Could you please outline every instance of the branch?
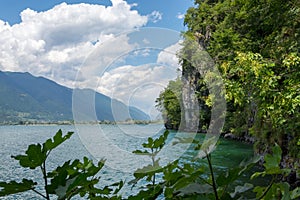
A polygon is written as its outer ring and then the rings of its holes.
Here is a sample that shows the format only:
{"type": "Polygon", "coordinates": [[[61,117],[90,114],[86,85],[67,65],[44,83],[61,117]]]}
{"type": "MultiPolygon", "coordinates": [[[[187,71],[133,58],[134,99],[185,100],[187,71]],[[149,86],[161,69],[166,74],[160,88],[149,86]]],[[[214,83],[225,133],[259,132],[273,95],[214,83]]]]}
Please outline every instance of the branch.
{"type": "Polygon", "coordinates": [[[208,161],[210,171],[212,178],[212,185],[214,192],[216,200],[220,200],[219,199],[217,191],[217,187],[215,181],[213,170],[210,158],[210,155],[208,154],[207,153],[206,157],[208,161]]]}
{"type": "Polygon", "coordinates": [[[46,171],[46,161],[44,161],[41,167],[41,168],[43,175],[45,187],[46,195],[46,199],[49,200],[50,200],[50,198],[49,194],[47,190],[48,183],[46,171]]]}

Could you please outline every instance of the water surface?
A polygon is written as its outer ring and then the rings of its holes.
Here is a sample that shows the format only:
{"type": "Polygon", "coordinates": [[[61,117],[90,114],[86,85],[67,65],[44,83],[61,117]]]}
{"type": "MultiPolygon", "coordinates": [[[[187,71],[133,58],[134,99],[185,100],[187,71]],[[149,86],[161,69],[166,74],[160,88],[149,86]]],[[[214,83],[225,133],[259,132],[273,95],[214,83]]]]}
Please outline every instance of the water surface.
{"type": "MultiPolygon", "coordinates": [[[[47,139],[54,136],[56,132],[61,128],[65,134],[68,131],[76,131],[72,137],[56,150],[53,151],[48,160],[47,167],[50,171],[68,160],[81,159],[85,156],[97,161],[97,155],[91,151],[90,146],[86,147],[82,142],[82,133],[78,134],[78,131],[86,130],[85,134],[98,134],[99,128],[104,132],[107,140],[117,147],[126,152],[131,152],[136,149],[141,149],[141,144],[146,141],[148,136],[158,137],[164,130],[161,125],[157,124],[143,126],[129,125],[108,125],[94,126],[82,125],[83,127],[50,125],[46,126],[42,125],[30,126],[0,126],[0,181],[17,180],[24,178],[33,178],[42,183],[40,170],[30,170],[19,167],[18,162],[11,158],[11,155],[16,155],[23,154],[29,144],[36,143],[42,143],[47,139]]],[[[212,155],[212,160],[217,173],[224,173],[226,169],[237,166],[241,161],[252,156],[253,154],[252,146],[250,145],[234,141],[220,139],[218,146],[212,155]]],[[[121,168],[115,167],[119,163],[113,163],[101,170],[101,184],[105,185],[122,180],[127,182],[133,179],[132,173],[128,171],[132,166],[133,160],[125,160],[120,161],[121,168]],[[123,168],[127,168],[127,170],[119,170],[123,168]]],[[[27,192],[23,194],[10,196],[2,199],[38,199],[36,194],[32,192],[27,192]]],[[[181,156],[184,162],[190,162],[196,153],[190,149],[181,156]]],[[[127,184],[122,191],[123,196],[127,196],[137,191],[129,189],[132,187],[127,184]]],[[[115,153],[111,150],[106,152],[102,150],[98,157],[105,156],[111,157],[115,153]]],[[[180,146],[176,147],[169,147],[171,150],[165,155],[171,155],[173,153],[180,152],[180,146]]],[[[187,133],[170,132],[170,139],[179,134],[189,134],[187,133]]],[[[204,158],[202,161],[191,161],[199,165],[206,165],[204,158]]],[[[201,140],[205,135],[198,135],[201,140]]],[[[94,137],[93,135],[88,136],[94,137]]]]}

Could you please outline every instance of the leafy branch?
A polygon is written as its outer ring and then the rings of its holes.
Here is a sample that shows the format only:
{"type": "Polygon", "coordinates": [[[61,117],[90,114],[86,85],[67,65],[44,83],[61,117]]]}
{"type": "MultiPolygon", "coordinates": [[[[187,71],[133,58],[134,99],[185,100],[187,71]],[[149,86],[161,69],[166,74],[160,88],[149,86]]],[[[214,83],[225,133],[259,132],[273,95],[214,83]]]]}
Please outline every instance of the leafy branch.
{"type": "Polygon", "coordinates": [[[97,165],[94,165],[92,160],[84,157],[82,162],[77,159],[72,162],[67,160],[63,165],[58,167],[51,172],[48,172],[46,168],[47,159],[52,151],[70,138],[73,134],[73,132],[68,132],[64,137],[60,129],[53,138],[48,140],[42,144],[30,144],[24,155],[11,156],[18,161],[21,167],[33,170],[37,168],[41,170],[44,183],[44,191],[43,193],[37,190],[38,183],[28,179],[24,179],[20,182],[13,181],[5,182],[0,182],[0,196],[5,196],[28,191],[32,191],[45,199],[50,200],[50,195],[54,195],[58,197],[58,199],[70,199],[74,196],[79,195],[82,197],[86,195],[91,199],[95,198],[110,197],[119,198],[117,195],[118,191],[122,188],[123,182],[116,183],[110,186],[107,186],[102,189],[97,188],[96,185],[99,181],[100,177],[95,176],[104,166],[105,160],[100,160],[97,165]],[[113,188],[118,188],[114,190],[113,188]]]}

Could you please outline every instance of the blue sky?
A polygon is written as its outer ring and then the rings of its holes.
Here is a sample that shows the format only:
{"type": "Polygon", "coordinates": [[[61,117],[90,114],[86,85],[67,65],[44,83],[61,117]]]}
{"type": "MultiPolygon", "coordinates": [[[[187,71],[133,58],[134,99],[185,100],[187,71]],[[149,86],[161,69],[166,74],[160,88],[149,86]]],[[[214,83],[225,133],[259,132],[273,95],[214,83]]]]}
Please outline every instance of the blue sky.
{"type": "Polygon", "coordinates": [[[156,113],[154,102],[159,93],[167,84],[169,80],[175,79],[178,74],[177,68],[180,68],[176,54],[180,48],[179,41],[181,32],[185,30],[183,23],[183,16],[187,9],[193,5],[192,0],[72,0],[63,1],[59,0],[13,0],[9,1],[0,0],[0,71],[8,71],[29,72],[34,75],[48,78],[68,87],[90,88],[106,95],[120,100],[129,105],[138,107],[149,114],[156,113]],[[157,27],[152,29],[148,27],[157,27]]]}
{"type": "MultiPolygon", "coordinates": [[[[183,19],[178,19],[180,15],[185,13],[187,9],[193,5],[193,0],[127,0],[128,4],[137,4],[137,6],[133,8],[137,10],[140,14],[145,15],[149,14],[155,10],[162,13],[162,18],[159,22],[155,23],[150,23],[146,26],[155,26],[173,29],[179,31],[186,29],[183,25],[183,19]]],[[[8,22],[12,25],[21,22],[20,13],[27,8],[37,11],[44,11],[48,10],[52,8],[56,5],[65,2],[69,4],[87,3],[90,4],[98,4],[108,6],[112,5],[111,1],[107,0],[43,0],[45,1],[37,0],[9,0],[11,1],[4,0],[0,0],[0,19],[8,22]]]]}

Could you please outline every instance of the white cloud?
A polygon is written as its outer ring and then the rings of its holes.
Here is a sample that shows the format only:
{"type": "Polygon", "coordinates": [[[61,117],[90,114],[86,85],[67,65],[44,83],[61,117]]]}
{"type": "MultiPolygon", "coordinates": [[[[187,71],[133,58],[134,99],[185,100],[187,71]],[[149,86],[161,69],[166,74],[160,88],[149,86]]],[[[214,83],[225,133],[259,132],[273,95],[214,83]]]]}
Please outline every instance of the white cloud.
{"type": "Polygon", "coordinates": [[[149,15],[148,16],[149,21],[154,22],[152,23],[156,23],[161,20],[162,20],[162,13],[161,13],[158,11],[154,11],[149,15]]]}
{"type": "Polygon", "coordinates": [[[157,61],[158,63],[166,65],[171,67],[175,69],[181,69],[181,66],[179,64],[179,60],[177,56],[177,54],[181,48],[181,44],[180,46],[181,41],[180,41],[175,44],[168,47],[159,53],[157,61]]]}
{"type": "Polygon", "coordinates": [[[178,13],[176,17],[179,19],[184,19],[185,15],[186,14],[178,13]]]}
{"type": "Polygon", "coordinates": [[[70,87],[89,87],[107,95],[120,100],[130,105],[138,107],[149,113],[153,113],[154,103],[160,92],[167,85],[169,80],[176,78],[177,74],[178,62],[175,52],[181,47],[177,44],[173,45],[160,52],[156,64],[135,66],[122,63],[123,58],[117,57],[129,52],[138,58],[147,57],[152,52],[146,48],[140,48],[136,45],[146,46],[157,45],[152,39],[158,36],[145,34],[145,38],[140,37],[142,44],[134,43],[128,35],[118,35],[119,33],[128,31],[134,28],[143,26],[150,21],[155,23],[162,19],[162,14],[154,10],[150,15],[142,16],[136,10],[132,10],[132,6],[123,0],[112,0],[112,6],[106,7],[101,5],[79,4],[68,5],[64,2],[45,12],[39,12],[29,9],[24,10],[21,14],[22,22],[12,26],[0,20],[0,70],[7,71],[26,71],[39,76],[43,76],[70,87]],[[116,61],[124,66],[111,69],[105,68],[116,61]]]}
{"type": "MultiPolygon", "coordinates": [[[[95,49],[98,44],[113,37],[121,32],[144,26],[148,20],[148,16],[142,16],[136,10],[132,10],[132,6],[125,1],[121,0],[112,0],[112,6],[106,7],[101,5],[77,4],[69,5],[65,3],[60,4],[47,11],[41,12],[37,12],[28,8],[21,13],[21,23],[12,26],[0,20],[0,70],[7,71],[27,71],[35,75],[45,76],[66,85],[70,86],[75,77],[77,71],[87,55],[95,49]]],[[[114,51],[118,52],[118,48],[112,47],[106,51],[112,55],[114,51]]],[[[127,48],[129,44],[119,43],[127,48]]]]}
{"type": "Polygon", "coordinates": [[[176,69],[172,68],[168,66],[156,64],[146,65],[137,66],[127,65],[116,68],[105,72],[102,77],[98,77],[98,85],[97,90],[102,93],[112,97],[120,100],[129,105],[136,106],[141,109],[148,113],[153,112],[153,108],[155,105],[155,101],[161,91],[165,88],[169,81],[176,78],[176,69]]]}

